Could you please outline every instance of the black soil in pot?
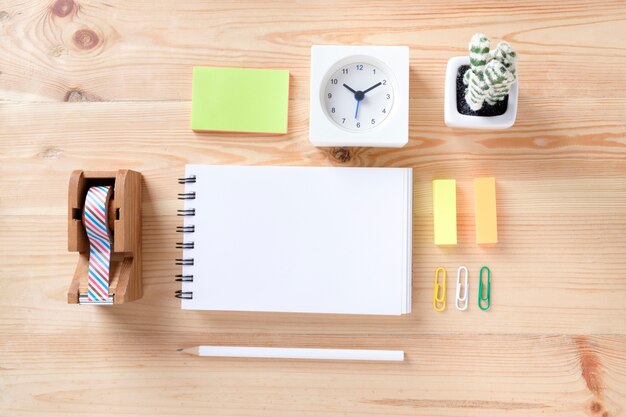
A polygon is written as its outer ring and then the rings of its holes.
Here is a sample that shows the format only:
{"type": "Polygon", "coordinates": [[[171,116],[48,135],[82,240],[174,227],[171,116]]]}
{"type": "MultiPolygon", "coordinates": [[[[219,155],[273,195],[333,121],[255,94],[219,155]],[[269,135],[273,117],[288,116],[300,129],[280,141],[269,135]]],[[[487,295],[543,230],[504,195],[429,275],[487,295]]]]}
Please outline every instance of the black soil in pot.
{"type": "Polygon", "coordinates": [[[468,65],[461,65],[457,71],[456,84],[456,99],[458,112],[465,115],[476,116],[486,116],[486,117],[503,115],[506,112],[508,104],[508,95],[501,101],[494,105],[490,105],[485,102],[479,111],[472,111],[466,102],[464,95],[466,87],[463,82],[463,77],[465,73],[471,67],[468,65]]]}

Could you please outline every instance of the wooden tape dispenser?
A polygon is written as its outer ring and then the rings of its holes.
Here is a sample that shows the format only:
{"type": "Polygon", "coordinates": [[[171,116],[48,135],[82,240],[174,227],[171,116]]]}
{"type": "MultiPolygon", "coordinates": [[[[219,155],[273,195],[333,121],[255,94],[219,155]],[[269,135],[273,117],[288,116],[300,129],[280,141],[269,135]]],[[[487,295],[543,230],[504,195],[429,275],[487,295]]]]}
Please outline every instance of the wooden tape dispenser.
{"type": "Polygon", "coordinates": [[[72,173],[69,184],[68,217],[68,251],[79,253],[78,263],[68,291],[68,304],[120,304],[138,299],[142,297],[141,230],[141,174],[131,170],[105,171],[87,171],[77,170],[72,173]]]}

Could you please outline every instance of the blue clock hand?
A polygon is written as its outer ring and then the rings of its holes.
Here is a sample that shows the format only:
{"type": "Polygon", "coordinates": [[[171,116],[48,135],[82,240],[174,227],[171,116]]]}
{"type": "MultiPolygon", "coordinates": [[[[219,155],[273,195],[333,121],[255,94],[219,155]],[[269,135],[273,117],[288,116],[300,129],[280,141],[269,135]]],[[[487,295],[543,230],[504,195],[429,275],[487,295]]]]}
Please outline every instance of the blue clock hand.
{"type": "Polygon", "coordinates": [[[355,114],[355,119],[358,119],[358,112],[360,103],[365,97],[364,92],[359,90],[360,91],[356,91],[354,96],[357,102],[357,104],[355,114]]]}

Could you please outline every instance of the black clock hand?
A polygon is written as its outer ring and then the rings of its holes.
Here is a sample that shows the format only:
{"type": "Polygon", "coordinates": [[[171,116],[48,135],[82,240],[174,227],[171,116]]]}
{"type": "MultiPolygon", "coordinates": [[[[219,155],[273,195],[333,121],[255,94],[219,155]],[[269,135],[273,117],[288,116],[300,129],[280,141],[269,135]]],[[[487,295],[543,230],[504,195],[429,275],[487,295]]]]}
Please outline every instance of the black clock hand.
{"type": "Polygon", "coordinates": [[[378,87],[378,86],[382,85],[382,82],[378,82],[378,83],[371,87],[363,91],[364,94],[378,87]]]}
{"type": "Polygon", "coordinates": [[[356,91],[354,90],[346,84],[345,83],[342,85],[354,94],[356,94],[356,91]]]}

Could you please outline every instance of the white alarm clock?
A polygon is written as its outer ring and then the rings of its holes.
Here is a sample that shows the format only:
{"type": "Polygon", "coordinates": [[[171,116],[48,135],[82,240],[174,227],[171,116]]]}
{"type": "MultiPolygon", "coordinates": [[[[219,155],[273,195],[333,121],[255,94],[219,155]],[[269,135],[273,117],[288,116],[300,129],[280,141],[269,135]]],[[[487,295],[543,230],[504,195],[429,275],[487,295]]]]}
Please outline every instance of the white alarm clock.
{"type": "Polygon", "coordinates": [[[408,143],[409,66],[409,48],[401,46],[312,46],[311,53],[310,118],[310,142],[316,146],[349,146],[400,147],[408,143]]]}

